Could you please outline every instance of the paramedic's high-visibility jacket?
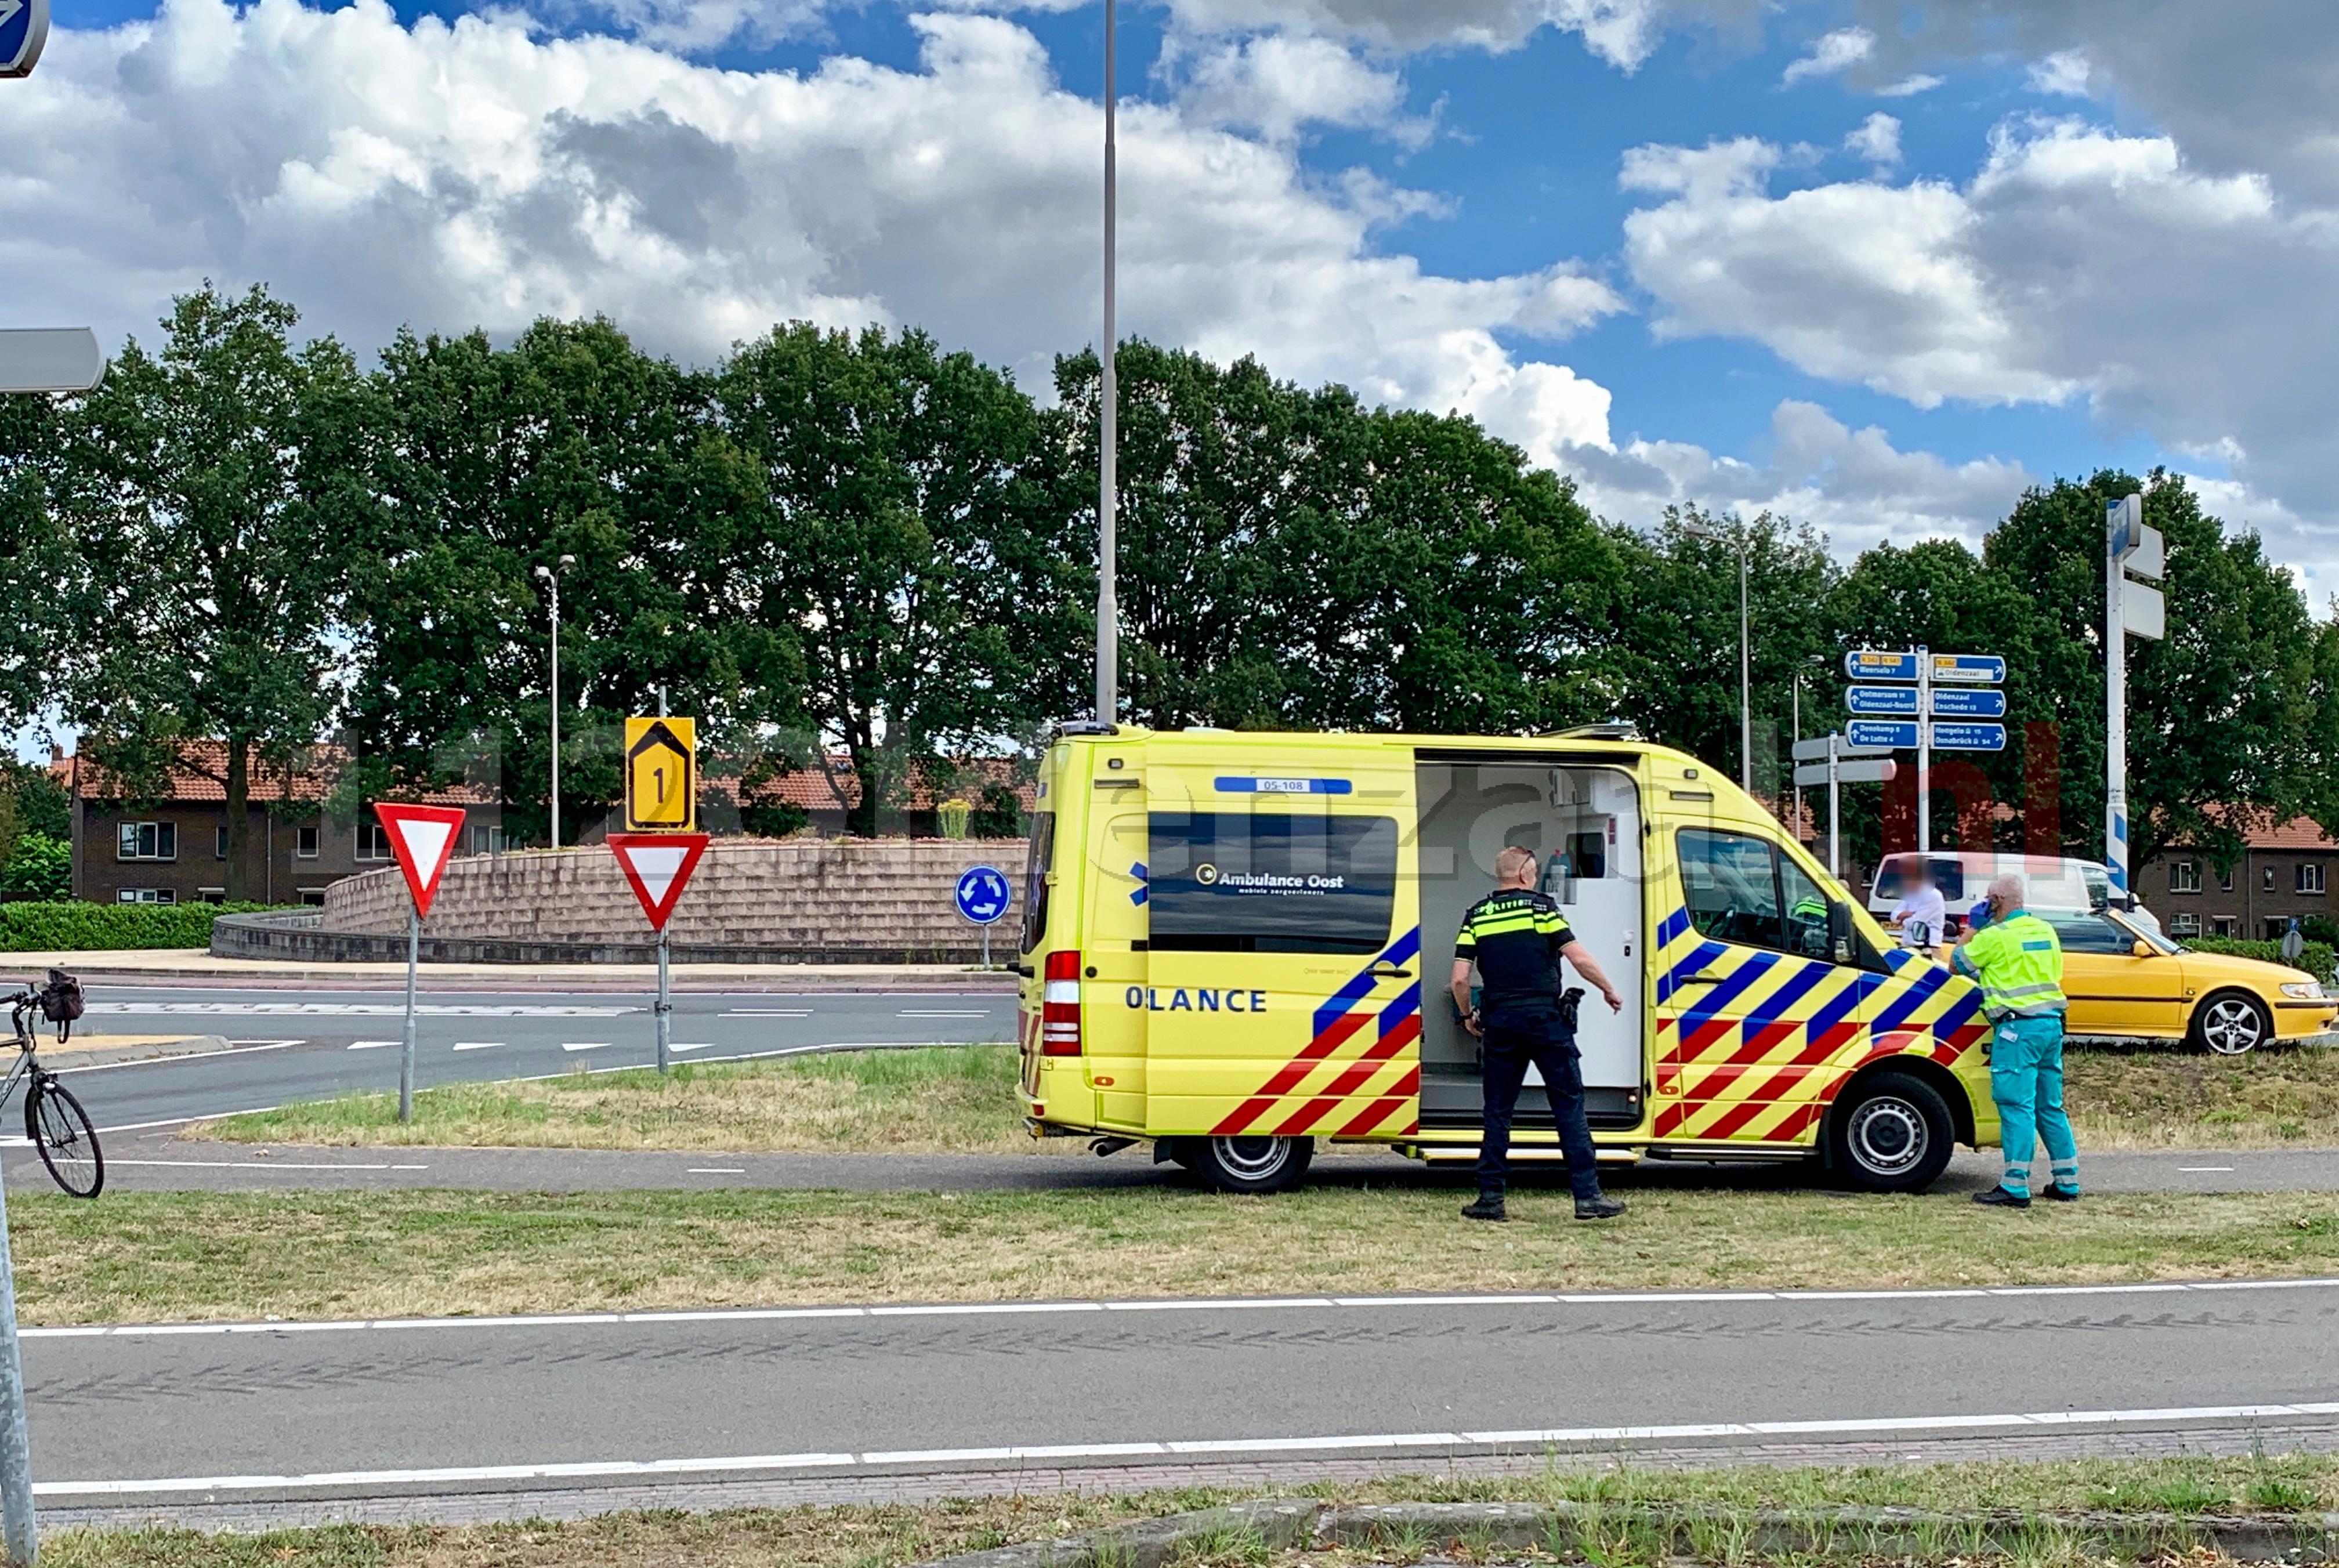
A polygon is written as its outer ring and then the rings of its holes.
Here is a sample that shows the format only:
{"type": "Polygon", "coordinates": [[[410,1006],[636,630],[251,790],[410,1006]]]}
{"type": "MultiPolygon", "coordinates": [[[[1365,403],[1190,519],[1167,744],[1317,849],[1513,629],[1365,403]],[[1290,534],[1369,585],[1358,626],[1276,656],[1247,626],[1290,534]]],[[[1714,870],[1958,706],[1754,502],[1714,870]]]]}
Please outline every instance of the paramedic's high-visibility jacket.
{"type": "Polygon", "coordinates": [[[2017,911],[1973,936],[1956,951],[1955,967],[1980,981],[1985,1014],[1993,1021],[2061,1014],[2068,1005],[2061,986],[2063,962],[2059,941],[2049,924],[2025,911],[2017,911]]]}

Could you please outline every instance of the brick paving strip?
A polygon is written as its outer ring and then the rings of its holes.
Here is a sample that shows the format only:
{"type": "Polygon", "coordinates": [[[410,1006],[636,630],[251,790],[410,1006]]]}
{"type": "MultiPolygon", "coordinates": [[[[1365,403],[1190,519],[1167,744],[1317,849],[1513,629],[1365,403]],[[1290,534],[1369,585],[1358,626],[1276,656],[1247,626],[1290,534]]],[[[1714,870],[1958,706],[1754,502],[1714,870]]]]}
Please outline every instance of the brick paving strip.
{"type": "MultiPolygon", "coordinates": [[[[1538,1477],[1551,1471],[1609,1468],[1692,1469],[1744,1465],[1823,1467],[2090,1458],[2136,1460],[2339,1453],[2339,1422],[2300,1421],[2232,1425],[1873,1441],[1671,1444],[1431,1457],[1289,1459],[952,1469],[618,1485],[442,1488],[332,1496],[208,1498],[105,1505],[44,1504],[39,1516],[44,1529],[161,1526],[236,1532],[336,1523],[476,1524],[531,1519],[570,1520],[627,1510],[700,1511],[923,1502],[948,1497],[1134,1493],[1183,1487],[1288,1489],[1316,1483],[1365,1483],[1399,1475],[1456,1480],[1538,1477]]],[[[2325,1548],[2309,1562],[2339,1557],[2339,1519],[2317,1524],[2325,1548]]],[[[1055,1568],[1077,1568],[1094,1558],[1068,1555],[1068,1541],[1056,1543],[1055,1568]]],[[[2245,1555],[2245,1540],[2236,1535],[2226,1554],[2245,1555]]]]}

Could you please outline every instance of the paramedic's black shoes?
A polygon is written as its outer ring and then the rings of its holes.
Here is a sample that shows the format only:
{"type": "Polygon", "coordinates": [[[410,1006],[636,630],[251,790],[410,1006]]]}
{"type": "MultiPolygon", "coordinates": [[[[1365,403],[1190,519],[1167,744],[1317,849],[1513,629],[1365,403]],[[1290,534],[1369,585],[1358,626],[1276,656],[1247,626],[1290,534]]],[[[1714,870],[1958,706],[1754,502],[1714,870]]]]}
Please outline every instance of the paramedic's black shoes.
{"type": "Polygon", "coordinates": [[[2008,1191],[2001,1186],[1974,1195],[1972,1201],[1977,1205],[1991,1207],[2004,1207],[2027,1210],[2032,1202],[2029,1198],[2008,1191]]]}
{"type": "Polygon", "coordinates": [[[1626,1212],[1627,1206],[1622,1199],[1604,1196],[1590,1199],[1577,1199],[1574,1205],[1574,1218],[1579,1220],[1603,1220],[1619,1217],[1626,1212]]]}
{"type": "Polygon", "coordinates": [[[1500,1194],[1481,1194],[1476,1199],[1460,1211],[1463,1218],[1475,1220],[1503,1221],[1507,1219],[1504,1197],[1500,1194]]]}
{"type": "Polygon", "coordinates": [[[2055,1185],[2045,1189],[2042,1196],[2049,1200],[2067,1203],[2077,1201],[2081,1195],[2077,1188],[2055,1185]]]}

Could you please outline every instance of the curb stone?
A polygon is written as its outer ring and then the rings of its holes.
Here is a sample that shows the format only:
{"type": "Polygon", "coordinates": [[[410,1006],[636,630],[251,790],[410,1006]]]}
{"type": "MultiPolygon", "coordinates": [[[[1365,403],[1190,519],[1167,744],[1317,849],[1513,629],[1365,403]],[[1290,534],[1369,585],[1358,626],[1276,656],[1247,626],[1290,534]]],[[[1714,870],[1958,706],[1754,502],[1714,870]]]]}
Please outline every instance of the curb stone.
{"type": "Polygon", "coordinates": [[[1555,1532],[1572,1539],[1589,1530],[1636,1531],[1663,1536],[1656,1549],[1701,1560],[1827,1553],[1850,1548],[1863,1557],[1911,1558],[2014,1554],[2035,1550],[2041,1533],[2055,1533],[2095,1549],[2152,1553],[2202,1549],[2239,1562],[2318,1564],[2339,1561],[2339,1514],[2219,1518],[2113,1512],[2027,1516],[2009,1513],[1936,1514],[1895,1507],[1808,1511],[1680,1510],[1574,1504],[1416,1503],[1337,1507],[1305,1500],[1273,1500],[1161,1517],[940,1560],[927,1568],[1163,1568],[1188,1548],[1205,1547],[1225,1533],[1245,1531],[1268,1550],[1404,1543],[1418,1552],[1466,1542],[1475,1549],[1545,1547],[1555,1532]]]}

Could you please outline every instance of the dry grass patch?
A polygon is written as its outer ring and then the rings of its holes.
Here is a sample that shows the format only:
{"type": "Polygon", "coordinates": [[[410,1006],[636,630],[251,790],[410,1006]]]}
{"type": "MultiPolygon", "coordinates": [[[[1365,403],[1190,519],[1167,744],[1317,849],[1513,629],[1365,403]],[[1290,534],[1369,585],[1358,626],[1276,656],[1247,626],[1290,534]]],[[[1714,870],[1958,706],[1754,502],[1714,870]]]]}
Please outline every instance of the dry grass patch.
{"type": "Polygon", "coordinates": [[[95,1205],[35,1192],[12,1204],[20,1312],[41,1324],[636,1309],[831,1302],[1030,1299],[1190,1295],[1630,1287],[1850,1287],[2315,1275],[2339,1271],[2339,1194],[2117,1195],[2019,1213],[1979,1213],[1962,1197],[1850,1198],[1810,1192],[1640,1191],[1625,1221],[1594,1228],[1573,1223],[1564,1189],[1517,1193],[1509,1227],[1466,1226],[1453,1189],[1313,1188],[1273,1199],[1229,1198],[1165,1188],[1063,1192],[645,1191],[559,1195],[420,1190],[111,1194],[95,1205]]]}
{"type": "Polygon", "coordinates": [[[1012,1045],[832,1052],[742,1063],[679,1064],[664,1079],[651,1070],[588,1074],[581,1069],[558,1079],[447,1085],[416,1094],[411,1123],[398,1122],[394,1094],[361,1094],[224,1119],[192,1129],[190,1135],[243,1142],[736,1151],[1000,1152],[1031,1150],[1015,1092],[1016,1056],[1012,1045]]]}
{"type": "MultiPolygon", "coordinates": [[[[1044,1540],[1135,1518],[1199,1510],[1268,1494],[1258,1491],[1195,1488],[1115,1496],[1091,1494],[939,1500],[923,1504],[614,1514],[581,1521],[462,1527],[347,1525],[240,1534],[159,1529],[58,1532],[43,1543],[50,1568],[891,1568],[1013,1542],[1044,1540]]],[[[1541,1475],[1486,1480],[1430,1474],[1304,1487],[1304,1494],[1337,1504],[1401,1502],[1514,1501],[1734,1510],[1870,1505],[1945,1512],[1990,1509],[2045,1519],[2099,1508],[2166,1512],[2186,1516],[2312,1513],[2339,1508],[2339,1459],[2314,1455],[2244,1459],[2186,1459],[1657,1471],[1604,1462],[1555,1463],[1541,1475]]],[[[1387,1554],[1347,1553],[1337,1561],[1387,1561],[1387,1554]]],[[[1291,1562],[1328,1563],[1336,1558],[1312,1554],[1291,1562]]]]}
{"type": "Polygon", "coordinates": [[[2255,1149],[2339,1144],[2339,1049],[2277,1047],[2231,1059],[2173,1047],[2140,1046],[2127,1049],[2073,1048],[2066,1052],[2067,1102],[2083,1155],[2092,1149],[2255,1149]]]}

